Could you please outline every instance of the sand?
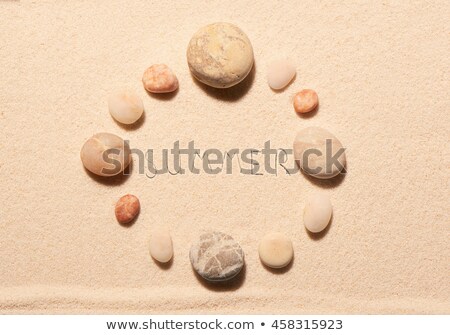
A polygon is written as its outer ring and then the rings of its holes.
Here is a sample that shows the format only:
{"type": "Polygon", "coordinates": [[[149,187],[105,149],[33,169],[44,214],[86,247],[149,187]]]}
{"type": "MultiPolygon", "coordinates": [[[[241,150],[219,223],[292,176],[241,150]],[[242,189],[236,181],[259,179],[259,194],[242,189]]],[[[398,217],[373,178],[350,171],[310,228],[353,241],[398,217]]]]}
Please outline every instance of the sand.
{"type": "Polygon", "coordinates": [[[449,93],[450,43],[448,27],[449,1],[310,1],[297,2],[211,1],[202,4],[193,2],[65,1],[0,1],[0,186],[0,313],[450,313],[449,182],[450,153],[449,138],[449,93]],[[131,146],[141,150],[171,148],[178,139],[184,148],[192,139],[199,149],[261,148],[268,139],[274,148],[290,148],[297,131],[308,126],[322,126],[336,135],[347,149],[348,174],[331,182],[317,182],[301,174],[255,175],[230,174],[164,175],[150,179],[133,168],[131,176],[104,182],[86,173],[78,155],[85,140],[98,131],[111,132],[130,140],[131,146]],[[256,68],[242,85],[226,92],[208,89],[193,81],[184,56],[190,37],[201,25],[223,20],[241,26],[253,43],[256,68]],[[189,247],[199,234],[212,228],[232,235],[242,246],[246,255],[245,273],[228,287],[210,287],[195,276],[189,261],[189,247]],[[292,266],[282,273],[274,273],[261,266],[257,250],[259,239],[271,230],[279,230],[293,238],[295,257],[292,266]],[[145,119],[132,129],[119,126],[107,112],[107,96],[122,86],[133,89],[145,100],[145,119]],[[302,223],[303,207],[308,196],[317,191],[327,192],[334,206],[334,218],[328,230],[317,239],[307,234],[302,223]],[[140,83],[143,71],[153,63],[166,63],[175,71],[181,84],[178,93],[164,98],[149,96],[140,83]],[[266,66],[275,58],[286,54],[297,64],[297,76],[293,84],[280,94],[269,89],[265,80],[266,66]],[[151,227],[161,225],[170,228],[174,245],[174,261],[167,267],[160,267],[150,259],[147,244],[151,227]],[[143,209],[137,221],[129,227],[120,226],[114,218],[114,203],[125,193],[138,194],[143,209]],[[311,117],[297,117],[292,106],[293,95],[303,87],[317,90],[321,108],[311,117]]]}

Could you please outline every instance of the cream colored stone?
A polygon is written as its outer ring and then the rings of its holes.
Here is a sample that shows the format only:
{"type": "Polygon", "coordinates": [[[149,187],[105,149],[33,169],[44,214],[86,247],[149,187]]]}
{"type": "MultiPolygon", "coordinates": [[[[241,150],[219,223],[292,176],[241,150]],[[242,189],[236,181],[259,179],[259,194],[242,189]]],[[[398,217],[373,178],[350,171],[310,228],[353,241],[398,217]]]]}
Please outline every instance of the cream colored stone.
{"type": "Polygon", "coordinates": [[[310,112],[314,110],[317,106],[318,104],[318,97],[317,93],[313,90],[309,89],[304,89],[299,92],[295,95],[293,104],[296,112],[301,114],[310,112]]]}
{"type": "Polygon", "coordinates": [[[242,81],[251,71],[253,64],[253,49],[250,41],[244,32],[236,26],[228,23],[214,23],[201,28],[194,35],[190,41],[187,51],[187,59],[189,67],[193,76],[201,82],[207,85],[218,88],[227,88],[235,85],[242,81]]]}
{"type": "Polygon", "coordinates": [[[150,237],[149,246],[150,255],[157,261],[163,263],[167,263],[172,259],[173,255],[173,246],[172,239],[168,230],[163,229],[159,228],[155,228],[152,232],[150,237]]]}
{"type": "Polygon", "coordinates": [[[259,256],[262,262],[267,266],[273,268],[281,268],[287,266],[292,260],[294,254],[293,247],[291,240],[285,235],[281,233],[277,232],[272,232],[265,235],[262,239],[259,245],[259,256]]]}
{"type": "Polygon", "coordinates": [[[296,70],[295,67],[291,61],[287,59],[283,59],[272,62],[269,66],[267,77],[268,84],[271,88],[275,90],[279,90],[284,88],[292,81],[296,74],[296,70]]]}
{"type": "Polygon", "coordinates": [[[111,95],[108,100],[109,110],[112,117],[117,121],[124,124],[133,124],[142,116],[144,109],[143,103],[141,98],[136,94],[132,92],[128,91],[123,91],[118,93],[111,95]]]}
{"type": "Polygon", "coordinates": [[[339,140],[331,133],[323,128],[315,127],[309,127],[298,132],[294,142],[294,157],[297,163],[304,172],[314,177],[321,179],[326,179],[331,178],[337,175],[345,168],[346,162],[346,157],[345,150],[339,140]]]}
{"type": "Polygon", "coordinates": [[[178,89],[179,85],[178,80],[176,76],[173,72],[167,65],[163,64],[156,64],[151,66],[145,71],[142,79],[144,87],[148,92],[155,93],[169,93],[174,91],[178,89]]]}
{"type": "Polygon", "coordinates": [[[316,233],[320,232],[326,228],[330,221],[332,214],[332,206],[331,202],[329,198],[326,194],[318,193],[308,198],[304,210],[303,218],[305,227],[312,233],[316,233]]]}
{"type": "Polygon", "coordinates": [[[116,135],[109,133],[98,133],[89,138],[82,147],[80,155],[82,162],[86,169],[95,174],[102,176],[113,176],[122,172],[129,164],[131,159],[129,146],[123,139],[116,135]]]}

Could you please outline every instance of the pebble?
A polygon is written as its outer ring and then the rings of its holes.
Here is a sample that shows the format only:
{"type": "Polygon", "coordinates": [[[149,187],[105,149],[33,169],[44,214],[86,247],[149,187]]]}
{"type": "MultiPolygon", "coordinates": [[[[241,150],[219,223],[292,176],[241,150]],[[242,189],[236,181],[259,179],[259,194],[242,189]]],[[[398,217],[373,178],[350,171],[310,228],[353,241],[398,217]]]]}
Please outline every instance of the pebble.
{"type": "Polygon", "coordinates": [[[267,266],[273,268],[282,268],[288,265],[292,261],[294,253],[292,243],[290,239],[285,235],[281,233],[277,232],[271,232],[264,236],[259,245],[259,256],[262,262],[267,266]]]}
{"type": "Polygon", "coordinates": [[[129,145],[119,136],[109,133],[99,133],[94,135],[85,142],[81,150],[80,156],[83,164],[86,169],[95,174],[101,176],[113,176],[120,173],[129,165],[131,158],[129,145]],[[106,155],[107,160],[104,159],[104,155],[106,155]]]}
{"type": "Polygon", "coordinates": [[[332,214],[332,205],[330,200],[328,196],[322,193],[318,193],[308,198],[305,206],[303,215],[304,223],[305,227],[312,233],[316,233],[320,232],[326,228],[330,221],[332,214]]]}
{"type": "Polygon", "coordinates": [[[137,94],[128,91],[124,91],[111,95],[108,100],[109,110],[112,117],[117,121],[123,124],[132,124],[136,122],[142,116],[144,109],[143,103],[141,98],[137,94]]]}
{"type": "Polygon", "coordinates": [[[244,253],[240,245],[229,235],[219,232],[212,232],[202,234],[197,242],[193,244],[190,250],[190,260],[193,267],[200,276],[209,281],[215,282],[228,280],[238,275],[244,265],[244,253]]]}
{"type": "Polygon", "coordinates": [[[138,214],[140,210],[140,204],[139,200],[135,195],[128,194],[121,197],[116,204],[115,209],[115,215],[118,222],[122,224],[126,224],[132,221],[138,214]]]}
{"type": "Polygon", "coordinates": [[[276,90],[280,90],[284,88],[292,81],[296,74],[296,70],[294,66],[291,61],[286,59],[281,59],[283,60],[278,60],[271,63],[268,69],[268,73],[267,78],[268,84],[272,89],[276,90]]]}
{"type": "Polygon", "coordinates": [[[293,104],[296,112],[301,114],[306,113],[308,113],[312,111],[317,107],[318,103],[318,96],[316,92],[314,90],[310,89],[304,89],[299,92],[295,95],[293,104]]]}
{"type": "Polygon", "coordinates": [[[169,232],[167,230],[158,228],[153,230],[150,237],[149,246],[150,256],[151,254],[152,258],[161,263],[167,263],[172,259],[173,255],[173,246],[172,239],[169,232]]]}
{"type": "Polygon", "coordinates": [[[203,27],[198,30],[191,39],[187,51],[187,59],[190,70],[193,76],[201,82],[207,85],[218,88],[227,88],[235,85],[242,81],[250,72],[254,62],[252,45],[246,34],[239,28],[232,24],[220,22],[211,24],[203,27]]]}
{"type": "Polygon", "coordinates": [[[163,64],[156,64],[151,66],[144,72],[142,80],[144,87],[148,92],[155,93],[169,93],[174,91],[178,89],[179,85],[178,79],[171,69],[167,65],[163,64]]]}
{"type": "Polygon", "coordinates": [[[323,128],[315,127],[309,127],[298,132],[294,142],[294,158],[302,170],[307,174],[320,179],[328,179],[337,175],[345,168],[346,162],[346,157],[344,149],[340,141],[331,133],[323,128]]]}

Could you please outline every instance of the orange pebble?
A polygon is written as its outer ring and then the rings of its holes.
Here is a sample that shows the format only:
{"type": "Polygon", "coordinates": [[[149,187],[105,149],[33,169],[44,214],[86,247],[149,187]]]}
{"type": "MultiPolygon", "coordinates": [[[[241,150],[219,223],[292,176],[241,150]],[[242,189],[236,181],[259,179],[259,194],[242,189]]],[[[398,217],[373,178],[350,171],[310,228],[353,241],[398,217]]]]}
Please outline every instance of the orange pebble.
{"type": "Polygon", "coordinates": [[[115,214],[117,219],[119,223],[124,224],[131,222],[138,214],[140,210],[140,203],[137,197],[133,195],[128,194],[121,197],[116,204],[115,209],[115,214]]]}
{"type": "Polygon", "coordinates": [[[294,108],[296,112],[301,114],[310,112],[314,110],[317,106],[318,104],[318,97],[317,93],[313,90],[309,89],[304,89],[299,92],[295,95],[293,105],[294,103],[294,108]]]}

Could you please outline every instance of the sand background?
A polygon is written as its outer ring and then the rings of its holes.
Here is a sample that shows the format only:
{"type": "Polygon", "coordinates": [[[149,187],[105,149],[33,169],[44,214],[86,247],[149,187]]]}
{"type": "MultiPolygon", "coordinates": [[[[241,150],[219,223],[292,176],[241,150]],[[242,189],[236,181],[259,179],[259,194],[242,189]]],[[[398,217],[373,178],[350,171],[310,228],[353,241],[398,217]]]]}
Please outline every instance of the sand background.
{"type": "Polygon", "coordinates": [[[448,21],[449,1],[313,1],[215,1],[201,2],[102,1],[0,1],[0,239],[0,313],[450,313],[449,186],[450,43],[448,21]],[[104,183],[86,173],[78,157],[83,142],[96,132],[108,130],[130,140],[133,147],[159,151],[179,140],[185,147],[192,139],[199,149],[261,148],[268,139],[274,147],[290,148],[297,131],[312,125],[324,127],[334,133],[347,148],[348,175],[330,183],[317,183],[300,174],[251,176],[238,174],[163,176],[150,179],[133,169],[131,177],[104,183]],[[242,28],[253,43],[256,65],[250,79],[237,88],[225,92],[208,90],[192,80],[184,56],[189,39],[199,27],[215,21],[233,22],[242,28]],[[202,283],[193,273],[187,256],[191,243],[203,230],[216,229],[234,235],[246,252],[246,272],[229,287],[213,288],[202,283]],[[285,273],[273,273],[260,265],[257,252],[259,238],[270,230],[280,230],[293,237],[295,261],[285,273]],[[108,115],[107,96],[119,87],[130,87],[142,96],[146,110],[145,120],[132,130],[121,127],[108,115]],[[302,213],[306,197],[316,191],[329,193],[334,206],[334,218],[328,231],[319,238],[311,238],[303,228],[302,213]],[[159,99],[146,94],[141,83],[142,72],[151,64],[163,62],[172,67],[181,82],[178,94],[159,99]],[[147,245],[150,229],[162,224],[171,230],[175,248],[174,262],[167,268],[158,267],[149,257],[147,245]],[[265,77],[267,63],[286,53],[298,65],[296,81],[281,94],[269,90],[265,77]],[[139,195],[143,211],[131,227],[119,226],[114,217],[114,203],[125,192],[139,195]],[[300,88],[314,88],[320,96],[320,110],[310,118],[300,118],[293,112],[292,97],[300,88]]]}

